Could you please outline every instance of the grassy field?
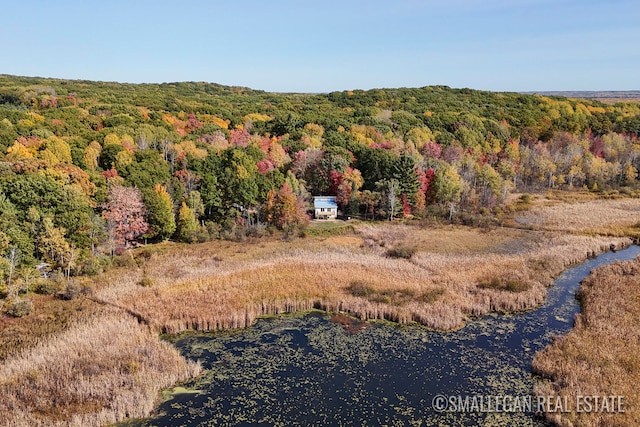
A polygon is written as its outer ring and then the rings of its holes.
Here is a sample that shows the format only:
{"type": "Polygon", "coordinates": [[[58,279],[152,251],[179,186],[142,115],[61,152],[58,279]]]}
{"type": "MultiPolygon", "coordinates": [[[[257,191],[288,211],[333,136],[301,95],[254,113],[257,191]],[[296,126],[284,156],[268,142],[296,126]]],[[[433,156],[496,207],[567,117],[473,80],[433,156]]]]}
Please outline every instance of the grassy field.
{"type": "Polygon", "coordinates": [[[533,366],[536,372],[551,380],[538,385],[535,392],[541,396],[559,396],[577,404],[577,396],[623,396],[624,413],[592,412],[576,412],[549,414],[549,420],[561,426],[640,426],[640,397],[637,386],[640,382],[640,331],[637,326],[640,315],[640,259],[603,266],[593,271],[589,277],[583,281],[579,295],[581,302],[582,313],[578,315],[574,329],[567,335],[558,339],[535,357],[533,366]]]}
{"type": "Polygon", "coordinates": [[[207,330],[250,326],[259,315],[306,310],[314,307],[350,313],[362,319],[387,319],[402,323],[417,322],[442,331],[458,328],[474,317],[494,311],[516,311],[534,308],[543,301],[554,276],[571,264],[579,263],[591,255],[630,243],[623,230],[634,231],[634,212],[640,211],[640,200],[581,200],[571,203],[555,199],[538,198],[530,209],[515,212],[512,219],[513,227],[482,229],[463,226],[344,222],[313,224],[304,238],[287,241],[272,236],[243,243],[220,241],[189,245],[167,243],[138,249],[120,260],[123,267],[113,269],[94,280],[92,296],[68,302],[48,297],[36,297],[34,314],[20,319],[0,318],[0,335],[3,364],[0,370],[0,390],[6,398],[0,405],[0,410],[9,416],[8,425],[69,425],[99,425],[149,413],[162,388],[196,374],[199,368],[184,361],[173,348],[159,341],[159,333],[196,329],[207,330]],[[581,220],[570,220],[574,215],[589,217],[581,220]]]}
{"type": "Polygon", "coordinates": [[[469,316],[483,315],[491,311],[514,311],[532,308],[541,303],[553,277],[569,265],[583,261],[590,254],[608,250],[611,244],[619,247],[626,243],[624,239],[528,232],[502,229],[487,231],[449,226],[425,228],[399,224],[355,225],[355,234],[282,242],[273,240],[252,245],[218,242],[179,247],[166,253],[151,255],[144,267],[124,272],[116,271],[105,278],[96,295],[99,299],[124,308],[136,314],[159,332],[175,333],[188,329],[206,330],[249,326],[259,315],[305,310],[316,307],[332,311],[346,311],[362,319],[386,319],[402,323],[416,321],[436,329],[447,330],[462,327],[469,316]],[[373,297],[351,290],[354,283],[367,288],[373,297]],[[409,258],[389,256],[395,250],[412,252],[409,258]]]}

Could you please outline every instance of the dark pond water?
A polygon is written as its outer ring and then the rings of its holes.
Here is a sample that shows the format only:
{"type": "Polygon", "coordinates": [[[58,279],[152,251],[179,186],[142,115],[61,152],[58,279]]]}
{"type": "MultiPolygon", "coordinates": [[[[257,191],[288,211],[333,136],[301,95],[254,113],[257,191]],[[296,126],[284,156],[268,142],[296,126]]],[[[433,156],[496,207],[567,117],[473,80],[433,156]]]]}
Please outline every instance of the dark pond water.
{"type": "Polygon", "coordinates": [[[549,290],[547,302],[535,311],[512,315],[491,315],[470,323],[458,332],[440,333],[416,326],[399,326],[386,323],[375,323],[357,333],[349,333],[322,313],[263,319],[250,328],[238,331],[183,334],[169,338],[185,356],[200,361],[207,370],[203,375],[183,385],[192,393],[179,393],[159,406],[155,417],[139,423],[145,426],[197,426],[201,425],[244,426],[254,425],[363,426],[545,425],[535,414],[535,398],[531,412],[526,406],[526,399],[531,397],[534,379],[530,372],[533,355],[551,342],[552,336],[567,333],[579,308],[574,296],[580,282],[594,267],[617,260],[634,259],[640,252],[640,247],[633,246],[617,253],[607,253],[567,270],[549,290]],[[436,411],[433,399],[439,395],[468,398],[471,403],[467,411],[436,411]],[[508,396],[509,402],[505,408],[516,412],[492,412],[487,400],[491,396],[508,396]],[[482,408],[474,407],[483,398],[482,408]]]}

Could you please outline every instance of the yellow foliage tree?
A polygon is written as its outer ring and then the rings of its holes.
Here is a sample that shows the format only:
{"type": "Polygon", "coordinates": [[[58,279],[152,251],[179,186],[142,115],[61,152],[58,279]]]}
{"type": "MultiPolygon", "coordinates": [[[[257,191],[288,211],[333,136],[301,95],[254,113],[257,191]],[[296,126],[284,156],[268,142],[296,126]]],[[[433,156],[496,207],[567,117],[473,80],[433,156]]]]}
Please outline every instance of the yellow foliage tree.
{"type": "Polygon", "coordinates": [[[54,161],[50,164],[64,163],[68,164],[72,164],[71,148],[64,140],[60,138],[55,136],[51,136],[45,140],[44,149],[39,156],[44,160],[51,159],[50,154],[43,154],[46,152],[50,152],[54,156],[57,161],[54,161]]]}
{"type": "Polygon", "coordinates": [[[94,140],[87,147],[84,151],[83,157],[86,167],[90,170],[96,170],[98,166],[98,160],[102,150],[102,148],[98,142],[94,140]]]}
{"type": "Polygon", "coordinates": [[[103,147],[107,147],[109,145],[121,145],[121,141],[119,137],[115,133],[111,133],[106,135],[103,141],[103,147]]]}
{"type": "Polygon", "coordinates": [[[320,138],[322,137],[324,133],[324,129],[321,125],[313,123],[307,123],[304,127],[304,129],[305,133],[311,137],[315,137],[320,138]]]}
{"type": "Polygon", "coordinates": [[[249,122],[264,122],[272,120],[273,119],[269,116],[265,114],[257,113],[252,113],[248,114],[243,117],[243,121],[244,123],[249,122]]]}
{"type": "Polygon", "coordinates": [[[133,156],[130,152],[126,150],[121,150],[123,151],[118,152],[115,159],[115,165],[117,170],[121,170],[125,167],[129,165],[133,162],[133,156]]]}
{"type": "Polygon", "coordinates": [[[45,119],[45,117],[35,112],[28,112],[27,115],[31,121],[32,120],[35,123],[44,123],[45,119]]]}
{"type": "Polygon", "coordinates": [[[268,156],[270,160],[274,163],[276,167],[280,167],[287,163],[291,160],[289,156],[285,151],[281,144],[273,137],[269,146],[268,152],[268,156]]]}
{"type": "Polygon", "coordinates": [[[183,152],[187,154],[196,159],[204,159],[208,153],[206,149],[202,149],[197,147],[193,141],[189,140],[184,141],[175,145],[175,150],[178,152],[183,152]]]}
{"type": "Polygon", "coordinates": [[[408,131],[405,139],[414,143],[415,147],[418,151],[422,151],[425,144],[432,141],[435,141],[435,137],[429,127],[423,126],[425,127],[420,127],[414,128],[408,131]]]}
{"type": "Polygon", "coordinates": [[[10,162],[15,162],[21,160],[28,159],[33,157],[33,153],[29,150],[22,144],[16,141],[12,146],[7,149],[7,153],[5,159],[10,162]]]}

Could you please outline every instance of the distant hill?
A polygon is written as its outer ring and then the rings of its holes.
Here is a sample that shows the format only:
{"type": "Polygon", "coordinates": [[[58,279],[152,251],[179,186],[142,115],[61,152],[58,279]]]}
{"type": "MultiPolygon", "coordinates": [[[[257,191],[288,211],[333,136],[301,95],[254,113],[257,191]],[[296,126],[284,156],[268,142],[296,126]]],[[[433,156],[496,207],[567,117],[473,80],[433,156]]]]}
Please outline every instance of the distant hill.
{"type": "Polygon", "coordinates": [[[605,103],[612,104],[619,102],[640,102],[640,90],[630,90],[628,91],[544,91],[522,92],[526,94],[536,94],[546,96],[559,96],[569,98],[576,98],[597,100],[605,103]]]}

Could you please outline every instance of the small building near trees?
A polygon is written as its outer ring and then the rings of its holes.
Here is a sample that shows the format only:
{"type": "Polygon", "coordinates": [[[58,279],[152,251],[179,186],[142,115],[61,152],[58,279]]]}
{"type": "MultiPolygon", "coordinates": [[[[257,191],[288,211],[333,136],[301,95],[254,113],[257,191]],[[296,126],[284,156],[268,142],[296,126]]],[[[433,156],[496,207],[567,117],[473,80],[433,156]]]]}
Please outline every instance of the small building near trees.
{"type": "Polygon", "coordinates": [[[337,219],[338,211],[338,206],[336,200],[336,196],[314,196],[314,218],[324,220],[333,220],[337,219]]]}

